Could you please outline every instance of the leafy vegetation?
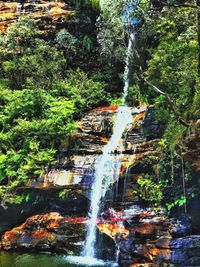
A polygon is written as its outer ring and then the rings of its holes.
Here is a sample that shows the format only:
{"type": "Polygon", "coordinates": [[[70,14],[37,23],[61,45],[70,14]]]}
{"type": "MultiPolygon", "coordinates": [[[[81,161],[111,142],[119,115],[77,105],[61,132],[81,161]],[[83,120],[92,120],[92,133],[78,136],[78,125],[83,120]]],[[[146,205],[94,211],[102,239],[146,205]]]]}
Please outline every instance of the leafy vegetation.
{"type": "Polygon", "coordinates": [[[38,28],[34,21],[26,18],[21,18],[11,27],[6,35],[1,35],[1,49],[0,53],[2,70],[0,80],[0,152],[0,197],[8,202],[19,202],[21,198],[13,196],[13,189],[25,183],[29,179],[34,179],[41,175],[45,172],[45,166],[55,163],[55,157],[64,142],[66,142],[68,134],[75,129],[75,119],[79,118],[85,112],[97,106],[107,104],[109,98],[104,89],[106,84],[90,79],[86,73],[79,69],[73,71],[68,69],[68,58],[73,56],[76,39],[73,39],[69,33],[65,32],[57,36],[55,42],[59,43],[57,47],[48,41],[43,40],[38,28]]]}
{"type": "Polygon", "coordinates": [[[163,199],[162,188],[163,184],[159,181],[154,180],[148,175],[147,175],[144,177],[142,176],[138,178],[137,182],[138,184],[138,188],[136,192],[141,200],[147,201],[156,205],[159,205],[163,199]]]}
{"type": "MultiPolygon", "coordinates": [[[[54,164],[55,156],[66,141],[71,131],[75,130],[77,120],[90,109],[109,104],[120,105],[123,80],[124,60],[130,31],[135,33],[135,41],[131,61],[130,87],[127,102],[130,106],[146,103],[154,106],[155,114],[160,126],[162,138],[157,150],[160,155],[155,164],[160,171],[158,176],[151,172],[144,178],[138,180],[138,193],[142,199],[159,204],[164,200],[169,210],[176,206],[187,205],[187,198],[197,194],[193,188],[195,175],[189,164],[183,157],[187,150],[185,142],[200,116],[200,98],[199,75],[200,61],[199,57],[200,37],[199,11],[198,2],[173,0],[167,1],[154,1],[148,0],[132,1],[132,8],[128,12],[128,19],[133,22],[131,27],[127,22],[127,3],[118,0],[96,1],[98,0],[78,1],[68,1],[76,10],[75,14],[65,29],[58,30],[53,37],[46,38],[36,22],[23,16],[9,28],[7,34],[0,34],[0,197],[6,201],[18,202],[22,199],[13,195],[14,189],[23,184],[29,179],[33,179],[45,172],[45,166],[54,164]]],[[[63,199],[67,192],[62,192],[63,199]]]]}

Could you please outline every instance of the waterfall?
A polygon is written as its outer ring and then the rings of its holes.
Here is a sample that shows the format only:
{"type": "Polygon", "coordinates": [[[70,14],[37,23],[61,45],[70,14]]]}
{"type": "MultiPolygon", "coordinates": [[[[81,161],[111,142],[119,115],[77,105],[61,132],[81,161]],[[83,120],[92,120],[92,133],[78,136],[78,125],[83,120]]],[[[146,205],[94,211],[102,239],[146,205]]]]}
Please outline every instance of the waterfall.
{"type": "Polygon", "coordinates": [[[113,128],[113,133],[110,139],[103,149],[103,153],[97,161],[95,165],[95,177],[91,192],[91,203],[89,212],[89,216],[86,239],[85,242],[84,249],[82,253],[82,257],[68,257],[68,260],[75,263],[86,266],[104,266],[104,262],[95,258],[95,257],[97,222],[98,217],[102,200],[110,186],[119,179],[120,171],[122,162],[123,154],[115,154],[116,149],[118,148],[119,144],[124,132],[131,126],[133,121],[131,108],[130,108],[125,105],[125,101],[128,93],[129,84],[130,64],[130,60],[132,48],[135,40],[135,34],[130,34],[128,46],[125,63],[124,80],[124,86],[122,98],[122,106],[120,106],[116,114],[115,118],[115,122],[113,128]]]}
{"type": "Polygon", "coordinates": [[[103,153],[99,160],[96,162],[95,169],[95,179],[94,183],[92,187],[91,200],[91,204],[89,214],[88,230],[86,238],[85,247],[83,254],[83,256],[93,258],[95,257],[96,228],[97,219],[100,207],[100,203],[110,185],[117,180],[118,180],[120,172],[120,168],[116,168],[116,162],[114,153],[121,139],[124,132],[129,126],[132,122],[132,118],[131,109],[124,105],[128,93],[129,81],[129,65],[132,47],[134,39],[134,34],[131,34],[129,40],[126,59],[126,63],[124,75],[124,81],[123,102],[123,106],[119,107],[118,111],[116,115],[115,122],[113,130],[113,134],[111,138],[107,144],[104,148],[103,153]]]}
{"type": "Polygon", "coordinates": [[[127,52],[125,64],[124,81],[124,88],[122,100],[123,106],[125,103],[125,101],[128,94],[129,85],[129,81],[130,65],[130,60],[132,49],[132,47],[135,43],[135,32],[134,32],[130,34],[129,39],[128,47],[127,52]]]}
{"type": "Polygon", "coordinates": [[[120,172],[120,168],[115,169],[116,162],[114,153],[125,130],[132,121],[131,108],[125,107],[120,107],[118,111],[116,116],[116,120],[113,131],[113,134],[110,140],[104,148],[103,154],[100,159],[96,162],[95,171],[95,181],[92,188],[91,201],[91,205],[89,215],[88,231],[86,239],[84,254],[82,255],[89,257],[94,257],[95,255],[96,228],[96,223],[99,211],[101,198],[103,198],[109,186],[117,180],[120,172]],[[114,172],[117,171],[117,173],[114,172]]]}

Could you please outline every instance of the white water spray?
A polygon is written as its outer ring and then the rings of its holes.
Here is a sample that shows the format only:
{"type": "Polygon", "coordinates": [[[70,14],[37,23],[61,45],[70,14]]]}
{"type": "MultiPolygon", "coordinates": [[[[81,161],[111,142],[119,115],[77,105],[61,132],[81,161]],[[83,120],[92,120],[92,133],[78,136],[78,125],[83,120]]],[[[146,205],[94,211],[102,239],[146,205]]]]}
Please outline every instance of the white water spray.
{"type": "Polygon", "coordinates": [[[85,244],[85,248],[83,252],[83,256],[90,258],[95,258],[96,229],[96,225],[100,207],[100,203],[110,185],[114,183],[119,178],[120,170],[119,165],[116,169],[116,157],[114,153],[118,146],[124,132],[130,126],[132,122],[132,117],[131,110],[128,106],[124,106],[126,97],[127,97],[129,85],[129,65],[132,48],[133,43],[135,38],[134,34],[131,34],[129,40],[126,59],[126,65],[124,75],[124,82],[125,82],[122,101],[123,101],[123,106],[119,107],[115,120],[112,137],[104,148],[103,153],[99,160],[96,162],[95,169],[95,179],[94,183],[92,187],[91,199],[91,203],[89,215],[88,230],[85,244]]]}

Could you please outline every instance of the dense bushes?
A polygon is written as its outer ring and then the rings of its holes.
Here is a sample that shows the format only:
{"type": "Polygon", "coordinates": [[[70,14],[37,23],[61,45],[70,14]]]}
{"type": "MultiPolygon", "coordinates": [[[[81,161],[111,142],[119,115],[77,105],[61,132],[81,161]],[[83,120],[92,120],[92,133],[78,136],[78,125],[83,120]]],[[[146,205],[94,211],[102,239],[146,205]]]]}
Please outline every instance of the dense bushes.
{"type": "MultiPolygon", "coordinates": [[[[35,22],[26,18],[22,18],[13,25],[6,35],[1,35],[1,49],[0,54],[1,58],[2,70],[0,80],[0,185],[0,197],[10,202],[22,200],[18,197],[14,197],[13,193],[13,189],[27,181],[27,179],[33,179],[44,173],[45,166],[55,162],[55,157],[64,142],[66,142],[68,134],[75,129],[75,120],[81,117],[84,113],[91,109],[100,105],[104,105],[108,103],[109,98],[104,89],[106,84],[90,79],[87,74],[79,69],[75,71],[68,70],[67,59],[68,55],[72,55],[72,49],[63,52],[63,46],[60,51],[53,43],[43,40],[35,22]]],[[[68,39],[64,38],[64,49],[68,44],[68,39]]]]}

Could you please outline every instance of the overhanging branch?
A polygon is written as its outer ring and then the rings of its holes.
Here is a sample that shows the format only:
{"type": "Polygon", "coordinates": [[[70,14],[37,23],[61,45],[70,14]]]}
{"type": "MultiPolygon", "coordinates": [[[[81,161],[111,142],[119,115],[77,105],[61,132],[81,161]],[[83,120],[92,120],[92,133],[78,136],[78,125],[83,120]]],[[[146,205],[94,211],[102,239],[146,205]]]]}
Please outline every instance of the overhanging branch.
{"type": "Polygon", "coordinates": [[[171,108],[172,111],[179,122],[186,127],[188,127],[191,125],[183,119],[179,114],[174,103],[173,104],[173,100],[169,97],[169,95],[161,90],[156,86],[150,82],[145,78],[143,74],[141,74],[141,77],[144,82],[148,85],[152,87],[153,90],[157,93],[166,97],[168,103],[171,108]]]}

